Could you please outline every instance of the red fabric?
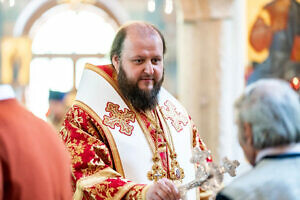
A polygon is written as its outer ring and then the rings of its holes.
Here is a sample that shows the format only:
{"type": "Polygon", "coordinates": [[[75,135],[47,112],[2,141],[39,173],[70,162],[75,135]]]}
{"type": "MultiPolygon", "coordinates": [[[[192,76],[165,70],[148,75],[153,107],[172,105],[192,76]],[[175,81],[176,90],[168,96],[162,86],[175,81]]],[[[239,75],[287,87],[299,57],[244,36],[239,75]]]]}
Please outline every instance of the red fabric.
{"type": "MultiPolygon", "coordinates": [[[[72,164],[73,186],[82,178],[88,178],[92,175],[98,174],[97,176],[103,177],[102,181],[95,182],[94,185],[83,187],[83,199],[97,199],[102,200],[111,199],[120,200],[120,199],[129,200],[140,199],[142,191],[145,185],[136,183],[133,186],[131,181],[123,178],[116,172],[115,163],[113,159],[112,152],[106,137],[101,127],[94,118],[87,113],[84,109],[77,105],[73,105],[67,114],[62,129],[60,133],[72,157],[72,164]],[[115,174],[104,175],[108,171],[113,171],[115,174]]],[[[206,149],[205,144],[201,141],[199,133],[194,125],[194,131],[193,142],[194,146],[200,146],[201,149],[206,149]]],[[[150,131],[152,135],[152,139],[157,140],[154,136],[155,129],[143,114],[142,116],[146,126],[150,131]]],[[[167,153],[162,152],[160,155],[162,159],[165,170],[169,172],[167,163],[169,162],[167,153]]],[[[164,138],[158,138],[158,144],[163,143],[164,138]]],[[[74,191],[77,188],[73,187],[74,191]]]]}
{"type": "Polygon", "coordinates": [[[36,117],[22,106],[14,99],[0,101],[0,199],[10,200],[8,199],[29,200],[41,199],[54,200],[63,200],[72,199],[69,157],[62,142],[60,140],[57,134],[47,123],[36,117]]]}
{"type": "MultiPolygon", "coordinates": [[[[167,173],[167,174],[169,178],[169,171],[170,171],[168,163],[169,163],[168,154],[168,146],[166,145],[163,147],[163,144],[167,144],[166,143],[165,139],[160,135],[156,135],[157,130],[156,129],[155,127],[152,127],[151,123],[144,114],[141,114],[141,118],[142,118],[147,128],[150,132],[153,143],[158,145],[158,148],[162,149],[164,148],[165,149],[164,151],[159,153],[161,161],[162,166],[167,173]]],[[[161,124],[160,125],[161,127],[161,124]]]]}
{"type": "MultiPolygon", "coordinates": [[[[106,138],[99,124],[86,112],[79,107],[75,105],[68,111],[63,126],[63,128],[60,133],[72,157],[72,164],[73,186],[80,178],[88,177],[96,173],[103,173],[108,170],[112,171],[115,170],[114,162],[111,155],[111,151],[106,138]]],[[[125,196],[130,190],[135,191],[135,185],[129,186],[125,189],[123,188],[132,182],[123,178],[115,171],[115,174],[111,174],[101,181],[91,186],[84,188],[84,195],[83,199],[96,199],[103,200],[112,198],[118,200],[117,196],[121,196],[118,194],[122,194],[121,198],[125,196]]],[[[77,188],[73,187],[74,191],[77,188]]]]}
{"type": "Polygon", "coordinates": [[[100,68],[102,70],[112,78],[113,78],[113,75],[115,71],[112,65],[100,65],[96,67],[100,68]]]}

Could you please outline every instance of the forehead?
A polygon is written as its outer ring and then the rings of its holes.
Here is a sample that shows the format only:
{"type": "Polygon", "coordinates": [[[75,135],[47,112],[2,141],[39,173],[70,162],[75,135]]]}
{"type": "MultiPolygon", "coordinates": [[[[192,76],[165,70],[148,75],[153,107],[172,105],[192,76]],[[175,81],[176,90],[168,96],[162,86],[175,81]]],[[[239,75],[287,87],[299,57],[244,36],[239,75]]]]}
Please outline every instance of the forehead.
{"type": "Polygon", "coordinates": [[[163,55],[163,43],[161,38],[157,31],[155,30],[151,27],[129,27],[126,33],[126,37],[124,41],[123,50],[124,53],[137,53],[150,52],[163,55]]]}

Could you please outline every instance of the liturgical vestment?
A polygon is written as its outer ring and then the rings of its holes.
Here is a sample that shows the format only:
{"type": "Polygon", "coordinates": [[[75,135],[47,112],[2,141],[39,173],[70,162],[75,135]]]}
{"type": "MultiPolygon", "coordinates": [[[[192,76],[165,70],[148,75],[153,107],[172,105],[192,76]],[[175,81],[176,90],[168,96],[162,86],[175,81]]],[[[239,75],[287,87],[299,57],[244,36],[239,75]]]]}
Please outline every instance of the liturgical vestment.
{"type": "MultiPolygon", "coordinates": [[[[197,146],[204,150],[205,146],[201,140],[197,130],[190,117],[180,103],[162,87],[158,95],[158,106],[152,111],[156,117],[156,121],[147,117],[146,113],[137,112],[122,94],[119,89],[117,81],[117,73],[111,65],[97,66],[87,64],[84,70],[78,90],[75,102],[67,114],[61,131],[61,135],[72,157],[72,172],[74,195],[74,199],[144,199],[147,189],[152,182],[148,178],[153,165],[153,155],[157,152],[160,158],[159,164],[169,179],[174,170],[170,164],[174,161],[171,157],[172,152],[177,154],[177,160],[184,173],[183,184],[194,179],[195,167],[190,161],[193,147],[197,146]],[[163,134],[157,135],[157,129],[162,130],[163,134]]],[[[188,199],[194,199],[199,198],[199,191],[195,189],[189,193],[188,199]]],[[[176,176],[178,171],[177,167],[176,176]]]]}

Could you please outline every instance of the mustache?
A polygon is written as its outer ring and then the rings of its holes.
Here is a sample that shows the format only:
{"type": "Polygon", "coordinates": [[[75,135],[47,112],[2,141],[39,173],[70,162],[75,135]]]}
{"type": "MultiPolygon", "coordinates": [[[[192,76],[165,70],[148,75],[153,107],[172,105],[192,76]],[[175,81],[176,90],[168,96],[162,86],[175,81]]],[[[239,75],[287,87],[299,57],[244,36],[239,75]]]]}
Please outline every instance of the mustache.
{"type": "Polygon", "coordinates": [[[155,79],[154,75],[144,74],[142,74],[139,78],[139,80],[148,79],[154,80],[155,79]]]}
{"type": "Polygon", "coordinates": [[[118,75],[118,81],[120,89],[125,98],[126,98],[131,102],[132,106],[138,110],[143,110],[152,109],[156,106],[158,101],[157,96],[160,90],[162,82],[163,82],[163,77],[158,81],[156,81],[154,76],[145,73],[141,74],[141,75],[137,81],[133,81],[128,79],[125,72],[121,66],[118,75]],[[150,91],[146,91],[139,89],[138,82],[138,81],[143,79],[153,79],[153,89],[150,91]]]}

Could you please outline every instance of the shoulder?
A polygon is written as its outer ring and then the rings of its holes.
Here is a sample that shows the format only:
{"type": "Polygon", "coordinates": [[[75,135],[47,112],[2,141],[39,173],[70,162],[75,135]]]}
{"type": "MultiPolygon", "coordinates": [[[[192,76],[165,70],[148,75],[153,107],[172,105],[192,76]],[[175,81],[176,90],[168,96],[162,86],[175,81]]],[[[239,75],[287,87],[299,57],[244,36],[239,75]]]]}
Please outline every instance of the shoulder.
{"type": "Polygon", "coordinates": [[[159,106],[162,107],[164,107],[170,110],[172,110],[171,109],[175,111],[180,112],[185,115],[188,116],[188,114],[186,110],[182,104],[171,94],[165,89],[163,88],[162,87],[158,97],[159,106]]]}
{"type": "MultiPolygon", "coordinates": [[[[21,157],[26,156],[23,158],[32,158],[37,159],[46,154],[49,159],[49,154],[53,153],[56,157],[63,153],[66,158],[64,146],[61,140],[58,136],[58,134],[53,127],[43,120],[37,117],[32,113],[16,101],[9,105],[10,112],[6,111],[8,114],[0,116],[0,142],[1,150],[7,157],[15,154],[15,152],[19,152],[18,154],[22,155],[21,157]]],[[[0,109],[1,111],[6,112],[0,109]]]]}
{"type": "Polygon", "coordinates": [[[250,187],[252,191],[253,187],[248,186],[256,183],[252,182],[251,177],[253,174],[251,169],[251,171],[237,178],[231,183],[222,190],[221,191],[218,195],[218,200],[237,199],[241,200],[246,198],[250,192],[250,187]]]}
{"type": "Polygon", "coordinates": [[[164,116],[167,120],[171,121],[171,123],[177,131],[178,132],[180,132],[184,127],[188,127],[191,128],[192,126],[191,119],[186,110],[177,99],[168,92],[163,88],[162,88],[159,94],[158,100],[159,108],[164,116]]]}
{"type": "Polygon", "coordinates": [[[269,173],[274,169],[274,165],[271,163],[265,162],[261,162],[256,166],[252,169],[234,180],[234,181],[224,188],[220,193],[221,196],[225,196],[229,198],[230,199],[240,200],[249,199],[256,199],[258,195],[259,196],[262,196],[267,195],[268,191],[272,191],[273,187],[277,187],[273,185],[275,173],[269,173]]]}
{"type": "Polygon", "coordinates": [[[24,137],[25,140],[28,137],[38,135],[36,134],[43,135],[47,135],[49,131],[50,132],[55,134],[54,130],[48,123],[34,115],[33,113],[28,110],[16,100],[8,100],[4,102],[1,102],[0,107],[0,130],[5,131],[10,133],[11,134],[6,134],[6,136],[13,137],[20,135],[20,137],[24,137]]]}

